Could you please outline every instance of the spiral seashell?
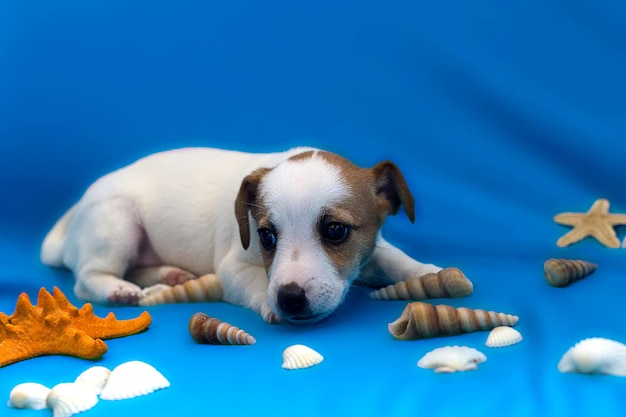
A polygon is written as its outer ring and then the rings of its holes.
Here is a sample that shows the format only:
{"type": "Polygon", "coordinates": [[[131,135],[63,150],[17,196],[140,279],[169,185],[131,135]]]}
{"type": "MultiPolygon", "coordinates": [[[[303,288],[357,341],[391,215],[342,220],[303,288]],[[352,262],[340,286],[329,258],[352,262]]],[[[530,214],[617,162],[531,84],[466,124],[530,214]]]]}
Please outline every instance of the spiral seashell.
{"type": "Polygon", "coordinates": [[[162,290],[156,292],[150,293],[139,300],[139,305],[144,306],[149,306],[161,304],[179,303],[186,302],[219,301],[223,298],[223,291],[222,286],[215,274],[207,274],[195,279],[189,280],[181,284],[170,287],[164,286],[162,290]]]}
{"type": "Polygon", "coordinates": [[[434,305],[422,302],[414,302],[407,305],[399,318],[388,325],[388,331],[398,340],[411,340],[439,336],[454,335],[472,332],[489,330],[501,325],[512,326],[518,322],[518,316],[477,309],[473,310],[465,307],[457,308],[445,305],[434,305]]]}
{"type": "Polygon", "coordinates": [[[553,258],[547,260],[544,264],[544,275],[549,284],[555,287],[565,287],[593,273],[597,268],[597,264],[583,260],[557,259],[553,258]]]}
{"type": "Polygon", "coordinates": [[[476,349],[465,346],[445,346],[433,350],[424,355],[418,362],[417,366],[423,368],[432,369],[437,373],[450,373],[460,371],[474,370],[478,369],[477,365],[487,360],[487,357],[481,352],[476,349]]]}
{"type": "Polygon", "coordinates": [[[521,342],[523,338],[520,332],[512,327],[506,326],[498,326],[491,330],[489,334],[485,343],[486,346],[495,348],[500,347],[506,347],[521,342]]]}
{"type": "Polygon", "coordinates": [[[156,369],[151,365],[145,362],[135,360],[123,363],[113,369],[100,395],[101,400],[118,400],[127,399],[149,394],[157,390],[170,387],[170,382],[156,369]]]}
{"type": "Polygon", "coordinates": [[[96,393],[96,394],[100,395],[103,389],[106,384],[111,373],[109,369],[103,366],[93,366],[84,371],[75,379],[74,383],[84,385],[93,389],[96,393]]]}
{"type": "Polygon", "coordinates": [[[29,382],[16,385],[11,391],[7,405],[9,407],[20,409],[27,409],[40,410],[46,408],[46,399],[51,390],[51,389],[39,383],[29,382]]]}
{"type": "Polygon", "coordinates": [[[452,297],[453,298],[466,296],[472,293],[473,289],[473,283],[457,268],[446,268],[436,273],[429,273],[419,277],[413,278],[393,284],[370,293],[371,298],[379,300],[420,300],[432,298],[452,297]]]}
{"type": "Polygon", "coordinates": [[[255,338],[243,330],[230,324],[211,317],[201,312],[194,314],[189,321],[189,332],[191,336],[197,343],[206,344],[231,345],[250,345],[256,343],[255,338]]]}
{"type": "Polygon", "coordinates": [[[618,376],[626,376],[626,346],[622,343],[609,339],[600,337],[593,337],[582,340],[569,349],[563,356],[558,364],[558,370],[563,373],[572,372],[586,374],[602,374],[618,376]]]}
{"type": "Polygon", "coordinates": [[[47,405],[53,412],[53,417],[69,417],[73,415],[93,408],[98,402],[98,397],[94,390],[82,384],[68,383],[60,383],[51,389],[46,401],[47,405]]]}
{"type": "Polygon", "coordinates": [[[323,362],[323,356],[316,351],[309,347],[301,344],[296,344],[285,349],[283,353],[283,361],[282,368],[290,370],[308,368],[323,362]]]}

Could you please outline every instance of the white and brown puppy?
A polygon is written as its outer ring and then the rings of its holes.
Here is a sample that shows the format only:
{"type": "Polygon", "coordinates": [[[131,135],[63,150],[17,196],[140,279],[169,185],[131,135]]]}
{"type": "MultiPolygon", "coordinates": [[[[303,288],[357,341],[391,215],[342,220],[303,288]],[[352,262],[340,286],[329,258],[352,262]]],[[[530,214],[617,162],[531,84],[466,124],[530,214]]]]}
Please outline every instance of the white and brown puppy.
{"type": "Polygon", "coordinates": [[[392,162],[382,162],[370,169],[360,168],[338,155],[312,148],[297,148],[281,153],[254,154],[207,148],[187,148],[154,154],[103,177],[90,186],[82,198],[57,223],[45,238],[41,253],[42,262],[50,266],[70,268],[76,276],[75,294],[84,301],[124,305],[135,304],[156,285],[163,284],[173,285],[209,273],[215,273],[223,287],[225,301],[251,308],[267,321],[315,322],[331,314],[343,300],[351,284],[359,277],[367,284],[379,286],[441,270],[437,266],[419,263],[381,238],[380,229],[387,215],[396,213],[403,205],[410,219],[414,221],[414,200],[399,169],[392,162]]]}

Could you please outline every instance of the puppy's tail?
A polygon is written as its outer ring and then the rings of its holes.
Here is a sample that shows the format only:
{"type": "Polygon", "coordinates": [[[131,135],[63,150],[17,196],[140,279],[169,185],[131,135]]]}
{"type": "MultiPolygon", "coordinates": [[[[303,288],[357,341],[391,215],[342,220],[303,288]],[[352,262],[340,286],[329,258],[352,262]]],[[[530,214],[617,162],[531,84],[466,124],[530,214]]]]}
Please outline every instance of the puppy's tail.
{"type": "Polygon", "coordinates": [[[74,206],[62,216],[48,233],[44,239],[41,249],[40,258],[43,264],[53,267],[64,267],[63,256],[63,249],[65,241],[67,227],[74,211],[74,206]]]}

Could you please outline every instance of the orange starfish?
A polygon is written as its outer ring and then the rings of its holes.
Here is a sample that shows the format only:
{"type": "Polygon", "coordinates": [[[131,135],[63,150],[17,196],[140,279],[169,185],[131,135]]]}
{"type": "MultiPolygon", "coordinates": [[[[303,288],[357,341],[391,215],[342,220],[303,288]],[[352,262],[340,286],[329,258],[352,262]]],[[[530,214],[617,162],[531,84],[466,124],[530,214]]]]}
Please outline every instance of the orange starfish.
{"type": "Polygon", "coordinates": [[[87,303],[79,310],[71,304],[59,289],[54,287],[54,296],[43,288],[39,292],[37,305],[32,305],[27,294],[23,292],[18,298],[14,313],[9,316],[0,312],[0,367],[33,357],[58,354],[75,356],[87,359],[97,359],[109,350],[101,339],[117,337],[133,334],[144,330],[150,325],[151,319],[149,313],[145,312],[135,319],[117,321],[112,312],[104,319],[94,316],[92,304],[87,303]]]}
{"type": "Polygon", "coordinates": [[[609,202],[605,199],[598,199],[586,213],[562,213],[554,216],[554,221],[564,225],[573,226],[573,229],[563,236],[557,242],[557,246],[563,247],[577,242],[588,236],[592,236],[607,247],[615,248],[619,247],[619,241],[614,230],[614,226],[619,225],[626,225],[626,214],[611,214],[608,212],[609,208],[609,202]]]}
{"type": "Polygon", "coordinates": [[[53,287],[53,296],[59,308],[67,312],[71,317],[73,327],[86,332],[91,338],[109,339],[116,338],[138,333],[146,329],[151,323],[151,315],[146,311],[140,314],[137,318],[128,320],[118,320],[112,311],[104,318],[97,317],[94,313],[92,304],[88,303],[84,304],[80,310],[71,304],[65,295],[57,287],[53,287]]]}

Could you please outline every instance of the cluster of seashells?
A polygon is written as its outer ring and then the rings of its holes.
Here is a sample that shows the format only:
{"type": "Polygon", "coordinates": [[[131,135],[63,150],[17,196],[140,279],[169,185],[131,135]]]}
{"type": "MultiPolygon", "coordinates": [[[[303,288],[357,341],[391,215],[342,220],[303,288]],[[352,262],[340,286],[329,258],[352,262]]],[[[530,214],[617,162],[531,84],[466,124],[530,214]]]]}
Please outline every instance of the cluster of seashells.
{"type": "MultiPolygon", "coordinates": [[[[417,366],[421,368],[432,369],[437,373],[450,373],[459,371],[476,370],[479,364],[486,361],[488,357],[482,352],[472,347],[455,345],[440,347],[428,352],[418,361],[417,366]]],[[[500,348],[514,345],[522,341],[522,336],[520,332],[511,327],[502,325],[494,328],[490,331],[485,342],[485,346],[492,348],[500,348]]]]}
{"type": "Polygon", "coordinates": [[[102,366],[94,366],[84,371],[72,382],[62,382],[51,388],[35,382],[28,382],[19,384],[12,389],[9,396],[8,406],[13,408],[38,410],[48,408],[52,410],[54,417],[68,417],[93,408],[98,403],[99,399],[110,401],[128,399],[149,394],[155,391],[169,387],[170,383],[163,375],[150,364],[140,361],[131,361],[120,364],[112,370],[102,366]]]}
{"type": "MultiPolygon", "coordinates": [[[[407,304],[399,319],[388,324],[388,330],[398,340],[410,340],[459,334],[478,331],[491,330],[485,343],[487,347],[496,348],[510,346],[522,341],[522,334],[512,327],[518,323],[518,316],[503,313],[443,305],[436,305],[418,301],[407,304]]],[[[626,376],[626,344],[602,337],[590,337],[577,343],[563,355],[557,367],[560,372],[573,372],[587,374],[603,374],[621,376],[626,376]]],[[[414,279],[409,282],[396,284],[371,293],[371,298],[387,300],[420,300],[439,297],[461,297],[472,293],[472,286],[459,270],[448,268],[436,274],[429,274],[421,279],[414,279]]],[[[471,347],[454,345],[439,347],[425,354],[418,362],[418,367],[432,369],[438,373],[474,370],[487,359],[485,354],[471,347]]],[[[551,258],[544,262],[544,275],[549,285],[559,288],[564,288],[592,274],[597,268],[597,264],[585,260],[551,258]]]]}
{"type": "MultiPolygon", "coordinates": [[[[256,339],[245,331],[237,327],[201,312],[197,312],[191,317],[188,324],[188,329],[191,337],[199,344],[230,345],[250,345],[256,343],[256,339]]],[[[282,368],[290,370],[309,368],[322,362],[324,358],[320,353],[309,347],[301,344],[296,344],[286,348],[283,352],[283,359],[282,368]]]]}
{"type": "MultiPolygon", "coordinates": [[[[626,376],[626,344],[604,337],[590,337],[581,340],[565,352],[557,365],[557,369],[563,373],[598,374],[618,376],[626,376]]],[[[592,274],[599,267],[595,263],[579,259],[560,259],[550,258],[544,264],[544,274],[547,281],[552,287],[564,288],[592,274]]]]}
{"type": "MultiPolygon", "coordinates": [[[[420,300],[445,297],[450,298],[465,297],[473,292],[473,283],[457,268],[445,268],[436,273],[430,273],[418,278],[414,278],[388,286],[370,293],[371,298],[379,300],[414,300],[407,304],[400,317],[389,324],[388,329],[392,336],[399,340],[412,340],[490,330],[485,345],[494,348],[510,346],[520,342],[522,338],[520,332],[513,328],[519,320],[518,316],[505,313],[445,305],[434,305],[420,300]]],[[[422,368],[432,369],[438,373],[446,373],[478,369],[478,365],[487,359],[485,354],[472,347],[455,345],[439,347],[427,353],[416,364],[422,368]]]]}

